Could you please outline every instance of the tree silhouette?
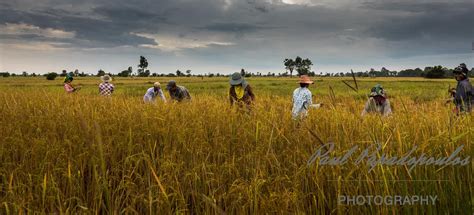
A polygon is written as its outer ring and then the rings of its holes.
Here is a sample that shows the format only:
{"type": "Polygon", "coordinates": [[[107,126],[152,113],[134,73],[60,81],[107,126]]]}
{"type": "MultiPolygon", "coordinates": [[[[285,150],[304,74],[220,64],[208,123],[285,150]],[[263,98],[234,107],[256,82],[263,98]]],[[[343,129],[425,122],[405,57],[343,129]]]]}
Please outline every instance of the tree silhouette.
{"type": "Polygon", "coordinates": [[[100,69],[97,74],[97,77],[104,76],[105,75],[105,71],[104,71],[101,69],[100,69]]]}
{"type": "Polygon", "coordinates": [[[138,76],[143,77],[149,76],[149,71],[147,76],[146,68],[148,67],[148,63],[147,59],[143,56],[140,56],[140,61],[138,66],[139,68],[137,72],[138,72],[138,76]]]}
{"type": "Polygon", "coordinates": [[[290,77],[292,77],[293,70],[295,69],[296,65],[295,66],[295,61],[291,59],[285,59],[284,62],[285,69],[290,71],[290,77]]]}

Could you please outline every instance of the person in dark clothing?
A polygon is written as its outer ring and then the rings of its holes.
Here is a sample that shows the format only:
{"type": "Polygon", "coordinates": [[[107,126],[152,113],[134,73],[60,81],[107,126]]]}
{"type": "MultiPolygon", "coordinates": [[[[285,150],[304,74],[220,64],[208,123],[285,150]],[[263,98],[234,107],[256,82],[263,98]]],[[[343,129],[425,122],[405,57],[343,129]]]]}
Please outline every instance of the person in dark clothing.
{"type": "Polygon", "coordinates": [[[191,97],[188,90],[185,87],[177,85],[175,81],[174,80],[170,80],[172,81],[169,81],[166,88],[169,92],[171,100],[174,100],[180,102],[184,100],[191,100],[191,97]]]}
{"type": "Polygon", "coordinates": [[[472,86],[468,78],[468,70],[465,64],[463,63],[459,65],[461,66],[456,67],[453,72],[454,76],[457,81],[457,85],[456,89],[453,94],[455,95],[452,99],[456,107],[454,111],[457,113],[471,112],[474,101],[473,91],[472,86]]]}
{"type": "Polygon", "coordinates": [[[250,85],[247,83],[240,73],[236,72],[236,73],[232,74],[230,78],[229,98],[231,106],[235,103],[238,103],[239,107],[243,107],[244,103],[246,105],[249,110],[250,108],[255,99],[255,96],[250,85]]]}

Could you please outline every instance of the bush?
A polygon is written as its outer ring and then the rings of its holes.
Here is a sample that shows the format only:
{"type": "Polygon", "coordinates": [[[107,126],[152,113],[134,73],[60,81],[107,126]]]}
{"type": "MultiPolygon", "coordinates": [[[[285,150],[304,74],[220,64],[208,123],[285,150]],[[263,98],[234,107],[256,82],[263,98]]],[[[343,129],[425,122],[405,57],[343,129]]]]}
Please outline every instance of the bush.
{"type": "Polygon", "coordinates": [[[46,77],[47,80],[55,80],[55,78],[59,75],[57,73],[53,72],[52,73],[48,73],[46,77]]]}

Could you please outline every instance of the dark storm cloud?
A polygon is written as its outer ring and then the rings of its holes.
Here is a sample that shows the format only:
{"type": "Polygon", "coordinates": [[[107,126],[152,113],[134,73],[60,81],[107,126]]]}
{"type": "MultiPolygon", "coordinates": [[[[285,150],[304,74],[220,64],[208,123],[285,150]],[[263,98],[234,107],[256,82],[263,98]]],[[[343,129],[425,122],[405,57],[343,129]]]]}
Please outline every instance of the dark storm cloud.
{"type": "Polygon", "coordinates": [[[389,14],[368,29],[367,34],[376,37],[388,40],[400,41],[401,40],[424,40],[449,41],[464,40],[468,41],[474,39],[474,29],[472,25],[474,22],[474,17],[472,13],[474,10],[474,3],[470,2],[463,2],[447,3],[437,2],[431,3],[400,2],[396,3],[365,3],[364,7],[372,10],[376,10],[384,12],[396,12],[393,14],[389,14]],[[403,12],[405,15],[398,15],[403,12]]]}
{"type": "MultiPolygon", "coordinates": [[[[22,23],[33,25],[42,28],[49,28],[62,30],[76,33],[77,41],[71,39],[69,42],[74,43],[78,46],[85,47],[98,47],[133,46],[137,46],[143,44],[157,45],[155,41],[151,39],[138,36],[130,33],[133,31],[144,27],[142,25],[138,25],[125,17],[121,19],[119,17],[122,13],[114,13],[114,16],[107,18],[114,18],[111,20],[105,20],[90,18],[83,16],[77,16],[80,14],[68,13],[68,11],[55,9],[37,9],[33,11],[27,11],[9,10],[1,9],[0,13],[2,13],[0,20],[2,24],[7,23],[19,24],[22,23]]],[[[142,15],[145,13],[133,13],[137,11],[129,10],[127,17],[133,16],[138,14],[142,15]]],[[[105,10],[98,8],[101,13],[107,14],[114,9],[105,10]]],[[[157,17],[143,16],[149,20],[161,19],[157,17]]]]}
{"type": "MultiPolygon", "coordinates": [[[[221,39],[226,43],[233,43],[232,48],[224,46],[200,46],[199,49],[207,49],[223,55],[243,50],[264,48],[270,50],[266,54],[270,55],[277,51],[287,50],[305,52],[309,49],[319,50],[318,42],[323,41],[325,46],[338,48],[346,44],[356,44],[374,38],[386,42],[392,54],[401,56],[445,52],[455,53],[466,43],[470,44],[474,37],[473,18],[474,5],[471,0],[452,2],[371,1],[367,3],[324,1],[308,1],[308,4],[285,4],[279,0],[204,0],[198,1],[176,0],[151,1],[125,0],[108,1],[104,0],[86,0],[81,2],[52,0],[45,1],[21,0],[0,2],[0,24],[9,23],[23,23],[45,28],[51,28],[75,33],[75,38],[71,39],[44,38],[32,36],[4,35],[0,38],[39,41],[53,41],[66,42],[77,47],[105,47],[155,45],[161,42],[135,33],[145,33],[155,35],[168,34],[178,38],[205,39],[209,37],[221,39]]],[[[197,53],[186,50],[191,54],[197,53]]]]}
{"type": "Polygon", "coordinates": [[[255,31],[259,29],[263,29],[263,27],[261,27],[254,25],[243,23],[216,23],[204,27],[202,28],[213,31],[228,32],[251,32],[255,31]]]}

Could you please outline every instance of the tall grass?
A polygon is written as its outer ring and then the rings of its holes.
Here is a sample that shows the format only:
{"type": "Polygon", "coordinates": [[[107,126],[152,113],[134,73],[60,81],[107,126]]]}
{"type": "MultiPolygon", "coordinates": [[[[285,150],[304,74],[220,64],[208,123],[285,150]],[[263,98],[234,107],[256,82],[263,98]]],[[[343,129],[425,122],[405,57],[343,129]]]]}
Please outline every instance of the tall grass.
{"type": "MultiPolygon", "coordinates": [[[[309,117],[299,125],[290,119],[291,101],[289,96],[272,93],[271,86],[256,88],[259,92],[256,105],[250,115],[230,108],[224,93],[215,95],[210,89],[195,90],[192,103],[144,105],[141,101],[142,90],[130,93],[124,88],[109,99],[93,95],[95,87],[73,95],[65,95],[61,90],[5,87],[0,92],[0,214],[16,214],[21,212],[74,214],[81,213],[115,213],[150,214],[184,213],[241,214],[283,213],[336,214],[378,212],[382,214],[451,212],[472,213],[474,204],[473,165],[441,168],[437,166],[419,166],[410,172],[403,166],[379,166],[369,173],[366,164],[358,166],[350,163],[338,166],[307,165],[307,161],[321,144],[315,135],[324,143],[335,142],[337,150],[331,155],[340,156],[356,144],[363,148],[377,143],[386,143],[382,152],[395,156],[402,155],[418,145],[417,152],[437,156],[447,156],[463,143],[462,157],[474,156],[472,116],[454,118],[440,100],[442,92],[436,90],[434,99],[419,100],[412,94],[397,93],[405,88],[395,89],[395,97],[392,102],[397,107],[393,117],[382,118],[373,114],[362,119],[359,115],[364,102],[362,95],[340,93],[343,82],[325,82],[335,87],[336,95],[332,100],[326,88],[325,92],[314,90],[318,100],[335,105],[312,111],[309,117]],[[337,195],[437,195],[439,200],[435,206],[356,206],[338,205],[337,195]],[[417,181],[426,179],[439,181],[417,181]]],[[[294,88],[292,80],[283,84],[278,88],[294,88]]],[[[254,84],[263,86],[268,83],[261,81],[254,84]]],[[[360,88],[370,84],[358,83],[360,88]]]]}

